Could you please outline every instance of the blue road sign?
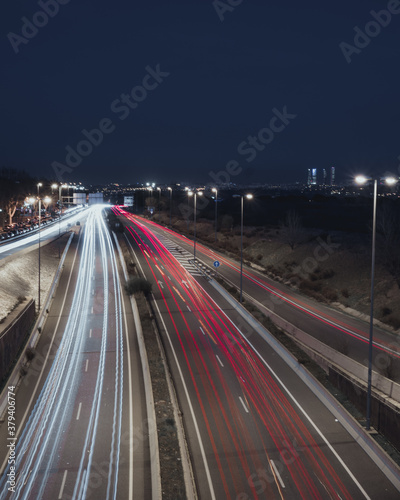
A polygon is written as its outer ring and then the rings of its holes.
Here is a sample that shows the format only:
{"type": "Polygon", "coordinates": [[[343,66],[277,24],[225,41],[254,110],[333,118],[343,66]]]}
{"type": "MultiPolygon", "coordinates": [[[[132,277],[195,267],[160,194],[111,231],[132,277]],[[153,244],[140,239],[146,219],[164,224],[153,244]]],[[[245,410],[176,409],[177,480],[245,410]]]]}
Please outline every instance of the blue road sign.
{"type": "Polygon", "coordinates": [[[218,261],[214,261],[213,265],[215,266],[213,267],[217,267],[216,268],[220,266],[220,262],[218,261]]]}

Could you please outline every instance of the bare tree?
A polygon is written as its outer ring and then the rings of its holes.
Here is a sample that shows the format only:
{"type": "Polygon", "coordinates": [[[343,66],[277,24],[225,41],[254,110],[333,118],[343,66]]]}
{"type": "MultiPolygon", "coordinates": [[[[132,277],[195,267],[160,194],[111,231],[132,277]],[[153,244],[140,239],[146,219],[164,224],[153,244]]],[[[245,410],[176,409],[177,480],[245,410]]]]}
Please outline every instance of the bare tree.
{"type": "Polygon", "coordinates": [[[10,225],[12,223],[12,219],[18,207],[22,205],[26,197],[34,188],[34,180],[26,172],[5,168],[4,167],[0,169],[0,207],[4,210],[8,217],[10,225]]]}
{"type": "Polygon", "coordinates": [[[301,219],[298,213],[294,210],[289,210],[286,214],[285,220],[281,226],[281,232],[284,242],[288,244],[292,250],[301,243],[304,233],[304,229],[301,223],[301,219]]]}

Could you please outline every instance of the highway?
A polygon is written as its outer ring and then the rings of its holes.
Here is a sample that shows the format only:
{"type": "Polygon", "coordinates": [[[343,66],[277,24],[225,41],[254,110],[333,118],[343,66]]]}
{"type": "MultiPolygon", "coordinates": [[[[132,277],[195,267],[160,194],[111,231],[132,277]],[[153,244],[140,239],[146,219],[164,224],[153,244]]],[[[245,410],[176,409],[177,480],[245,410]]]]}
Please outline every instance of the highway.
{"type": "Polygon", "coordinates": [[[15,406],[16,410],[15,463],[15,486],[7,481],[11,470],[6,458],[7,421],[0,427],[1,459],[0,499],[118,499],[133,498],[133,490],[141,498],[151,498],[150,464],[142,372],[130,303],[121,288],[120,271],[111,237],[104,223],[101,207],[93,207],[86,212],[79,237],[75,236],[69,251],[59,286],[33,360],[16,395],[15,406]]]}
{"type": "Polygon", "coordinates": [[[154,304],[182,412],[199,498],[206,499],[301,498],[305,499],[318,498],[341,499],[348,498],[394,499],[399,497],[399,492],[377,466],[297,375],[251,327],[196,268],[192,266],[185,255],[179,256],[176,239],[170,232],[118,210],[127,217],[122,219],[131,250],[143,275],[153,283],[154,304]]]}
{"type": "MultiPolygon", "coordinates": [[[[322,342],[364,365],[368,364],[369,323],[360,319],[323,304],[318,303],[284,285],[270,279],[255,269],[243,266],[243,296],[252,300],[259,308],[267,313],[271,311],[296,327],[315,337],[322,342]]],[[[374,326],[373,370],[382,371],[389,367],[394,380],[400,381],[400,340],[398,336],[387,330],[374,326]]],[[[239,288],[240,278],[240,263],[197,242],[196,247],[196,257],[206,265],[213,269],[213,262],[217,260],[221,263],[216,272],[228,282],[239,288]]],[[[167,237],[176,245],[171,249],[176,255],[183,251],[193,256],[193,242],[184,236],[154,223],[141,218],[139,220],[150,228],[158,235],[167,237]]],[[[322,244],[318,250],[319,254],[324,258],[329,256],[335,249],[328,244],[322,244]]]]}
{"type": "MultiPolygon", "coordinates": [[[[69,229],[69,227],[84,217],[87,209],[83,208],[77,208],[63,215],[63,217],[58,222],[53,222],[49,225],[42,225],[40,232],[40,239],[43,244],[50,240],[52,240],[69,229]]],[[[30,250],[33,245],[37,245],[39,240],[39,229],[36,229],[31,232],[16,236],[10,239],[0,242],[0,260],[26,250],[30,250]]]]}

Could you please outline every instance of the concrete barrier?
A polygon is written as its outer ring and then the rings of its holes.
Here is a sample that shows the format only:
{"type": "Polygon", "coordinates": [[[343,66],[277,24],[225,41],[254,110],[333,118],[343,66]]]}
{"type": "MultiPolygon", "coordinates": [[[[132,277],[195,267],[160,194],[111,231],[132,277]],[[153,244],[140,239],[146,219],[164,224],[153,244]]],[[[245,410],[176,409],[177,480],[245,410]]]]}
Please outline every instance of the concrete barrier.
{"type": "Polygon", "coordinates": [[[0,381],[2,386],[5,378],[15,361],[17,355],[23,346],[31,330],[35,317],[35,303],[33,298],[21,304],[13,311],[7,317],[0,335],[0,381]]]}

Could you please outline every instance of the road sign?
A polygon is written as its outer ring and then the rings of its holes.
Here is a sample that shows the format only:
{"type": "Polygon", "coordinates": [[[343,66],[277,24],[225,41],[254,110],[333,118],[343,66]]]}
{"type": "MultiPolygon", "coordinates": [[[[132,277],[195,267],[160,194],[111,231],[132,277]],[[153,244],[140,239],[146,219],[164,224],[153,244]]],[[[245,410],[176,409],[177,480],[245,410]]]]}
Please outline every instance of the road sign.
{"type": "Polygon", "coordinates": [[[214,261],[213,265],[215,266],[213,267],[217,267],[216,268],[220,266],[220,262],[218,261],[214,261]]]}

